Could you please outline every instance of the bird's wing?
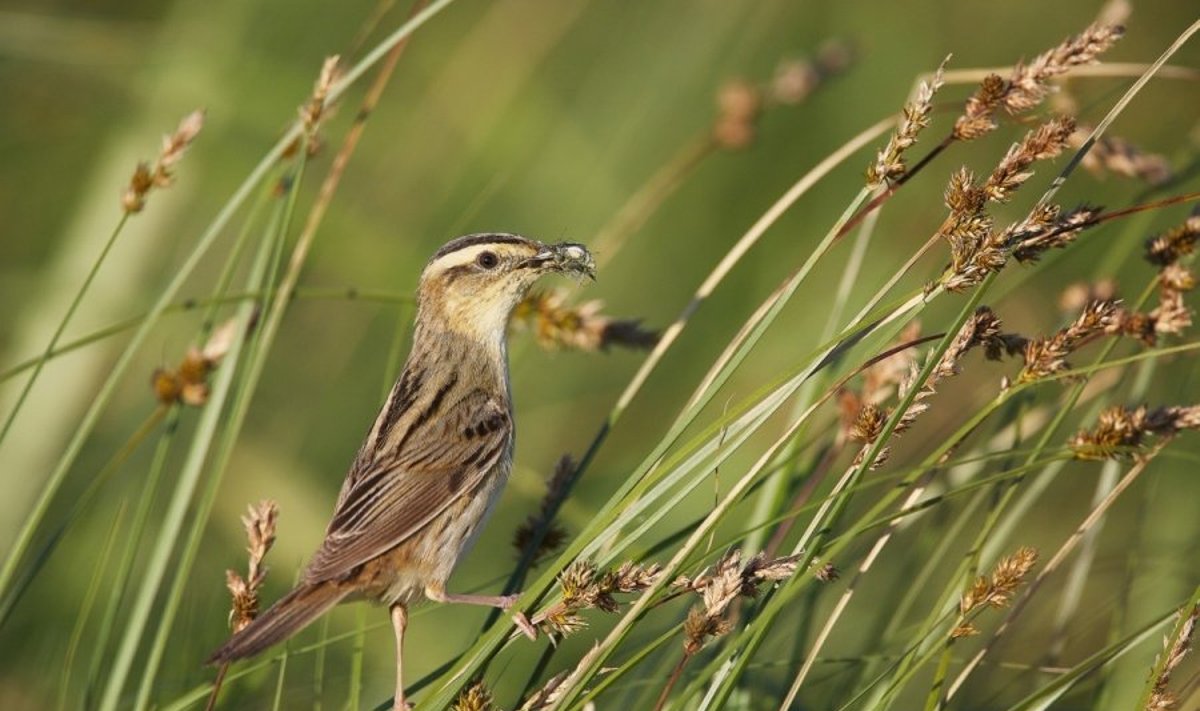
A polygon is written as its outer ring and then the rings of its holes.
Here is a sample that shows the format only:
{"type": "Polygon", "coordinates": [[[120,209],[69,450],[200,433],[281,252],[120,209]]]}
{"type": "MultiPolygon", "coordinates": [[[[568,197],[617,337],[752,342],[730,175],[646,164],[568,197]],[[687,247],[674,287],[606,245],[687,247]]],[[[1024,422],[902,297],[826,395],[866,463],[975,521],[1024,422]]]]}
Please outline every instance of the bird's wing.
{"type": "Polygon", "coordinates": [[[381,447],[377,455],[360,457],[346,489],[342,492],[324,542],[305,571],[304,579],[309,583],[338,578],[362,564],[394,548],[430,522],[461,497],[470,494],[503,458],[511,445],[513,428],[506,406],[496,398],[476,389],[432,417],[414,422],[395,447],[381,447]]]}

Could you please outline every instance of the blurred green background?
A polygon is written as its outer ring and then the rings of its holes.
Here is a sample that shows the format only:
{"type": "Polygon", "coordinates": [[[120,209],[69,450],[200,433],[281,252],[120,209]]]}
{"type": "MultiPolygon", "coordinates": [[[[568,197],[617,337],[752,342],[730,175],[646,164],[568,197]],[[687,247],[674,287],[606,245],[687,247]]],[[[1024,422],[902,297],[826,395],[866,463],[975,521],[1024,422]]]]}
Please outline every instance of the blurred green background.
{"type": "MultiPolygon", "coordinates": [[[[1007,66],[1041,51],[1093,21],[1102,4],[1088,0],[989,3],[930,0],[841,2],[665,0],[631,3],[531,0],[459,0],[416,33],[367,127],[301,276],[301,289],[345,287],[408,294],[428,254],[455,234],[492,229],[587,243],[658,169],[712,125],[718,88],[734,78],[768,81],[782,60],[811,57],[833,40],[851,49],[849,65],[798,106],[771,107],[747,149],[714,153],[619,251],[607,256],[597,282],[578,287],[578,299],[604,299],[606,311],[662,328],[674,318],[709,270],[762,212],[806,170],[861,130],[898,110],[916,79],[953,52],[952,68],[1007,66]]],[[[196,106],[207,109],[207,126],[178,169],[178,180],[129,224],[66,336],[70,339],[144,311],[219,207],[295,116],[327,54],[344,53],[351,63],[404,20],[407,3],[218,0],[205,2],[6,0],[0,5],[0,217],[0,366],[6,368],[39,353],[120,213],[119,196],[135,163],[155,156],[159,137],[196,106]],[[356,36],[380,7],[387,13],[356,51],[356,36]]],[[[390,382],[388,352],[395,329],[408,329],[406,309],[361,300],[298,298],[287,314],[220,495],[155,689],[167,701],[210,677],[200,659],[225,636],[224,568],[244,566],[240,513],[263,497],[280,501],[281,521],[265,598],[277,598],[319,541],[343,475],[390,382]]],[[[564,524],[575,531],[663,435],[662,428],[754,307],[805,257],[858,189],[870,154],[865,150],[825,180],[774,226],[710,299],[636,400],[565,509],[564,524]]],[[[520,433],[515,474],[498,513],[456,578],[457,589],[493,586],[512,568],[511,532],[541,498],[544,479],[561,453],[581,454],[641,360],[641,353],[548,353],[518,335],[511,362],[520,433]]],[[[49,709],[57,700],[68,639],[117,511],[137,495],[152,447],[141,448],[73,528],[0,632],[0,709],[49,709]]],[[[0,547],[12,536],[123,342],[120,335],[50,363],[0,454],[0,547]]],[[[1057,295],[1071,280],[1108,275],[1139,290],[1153,274],[1138,258],[1142,235],[1182,220],[1186,207],[1139,219],[1136,235],[1110,227],[1015,282],[1013,266],[994,305],[1009,326],[1036,333],[1058,326],[1057,295]],[[1111,275],[1095,271],[1118,237],[1126,240],[1129,258],[1111,275]]],[[[1155,517],[1129,617],[1144,620],[1185,596],[1196,582],[1197,540],[1195,459],[1158,462],[1146,486],[1155,517]]],[[[965,163],[985,173],[1023,129],[1009,122],[993,135],[938,161],[885,210],[851,305],[856,307],[924,241],[945,215],[939,194],[951,169],[965,163]]],[[[176,363],[198,330],[197,314],[169,315],[123,385],[50,514],[55,521],[154,405],[148,383],[154,367],[176,363]]],[[[849,250],[843,247],[823,264],[758,351],[711,406],[715,414],[812,350],[849,250]]],[[[1184,169],[1196,155],[1200,92],[1194,80],[1153,81],[1111,129],[1184,169]]],[[[437,608],[417,618],[410,631],[407,677],[414,680],[470,646],[485,613],[437,608]]],[[[1116,62],[1151,62],[1197,15],[1193,2],[1134,2],[1126,36],[1106,59],[1116,62]]],[[[1123,567],[1122,526],[1137,526],[1132,505],[1113,514],[1089,592],[1096,611],[1072,639],[1083,655],[1103,641],[1123,567]]],[[[961,410],[989,398],[1006,368],[975,359],[898,451],[924,452],[961,410]]],[[[1054,545],[1086,510],[1096,466],[1072,465],[1028,530],[1029,543],[1054,545]]],[[[1126,206],[1145,188],[1133,180],[1080,173],[1066,186],[1061,201],[1126,206]]],[[[323,130],[327,142],[300,189],[303,215],[366,89],[358,83],[323,130]]],[[[367,634],[365,707],[387,698],[392,684],[392,640],[385,625],[367,634]]],[[[1081,120],[1095,124],[1133,79],[1071,80],[1081,120]]],[[[1150,388],[1152,402],[1175,403],[1200,395],[1194,364],[1183,358],[1150,388]]],[[[325,680],[329,708],[341,708],[350,676],[349,641],[330,646],[325,680]]],[[[231,687],[225,708],[261,708],[274,690],[273,670],[231,687]]],[[[286,709],[310,704],[312,657],[298,657],[283,690],[286,709]]],[[[864,595],[866,608],[886,605],[905,568],[883,568],[864,595]]],[[[183,295],[202,296],[217,272],[229,233],[183,295]]],[[[935,330],[963,301],[949,296],[921,316],[935,330]]],[[[330,633],[353,630],[357,610],[348,606],[331,615],[330,633]]],[[[709,490],[671,517],[666,530],[706,509],[709,490]]],[[[863,654],[870,641],[845,635],[829,655],[863,654]]],[[[908,287],[937,275],[942,252],[924,261],[908,287]]],[[[956,109],[971,87],[949,85],[938,98],[956,109]]],[[[1171,64],[1200,67],[1200,46],[1192,43],[1171,64]]],[[[0,385],[5,415],[24,377],[0,385]]],[[[1034,197],[1058,167],[1042,170],[1023,194],[1034,197]]],[[[1005,696],[995,688],[981,690],[977,709],[1005,696]]],[[[929,135],[942,136],[954,109],[937,117],[929,135]]],[[[587,630],[568,645],[581,651],[598,632],[587,630]]],[[[1175,449],[1200,454],[1195,437],[1183,437],[1175,449]]],[[[1138,686],[1150,656],[1128,676],[1138,686]]],[[[508,704],[517,691],[494,679],[508,704]]],[[[383,612],[368,610],[369,624],[385,624],[383,612]]]]}

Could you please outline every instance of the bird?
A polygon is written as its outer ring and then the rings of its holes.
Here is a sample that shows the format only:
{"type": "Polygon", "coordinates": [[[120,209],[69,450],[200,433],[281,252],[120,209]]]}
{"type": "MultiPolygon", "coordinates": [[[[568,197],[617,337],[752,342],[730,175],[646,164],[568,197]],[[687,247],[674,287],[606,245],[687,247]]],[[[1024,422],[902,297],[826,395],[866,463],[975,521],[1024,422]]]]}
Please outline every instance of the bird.
{"type": "MultiPolygon", "coordinates": [[[[580,279],[595,277],[595,261],[585,245],[568,242],[548,244],[513,233],[481,233],[454,238],[435,252],[420,275],[411,349],[404,367],[348,470],[322,544],[308,563],[295,587],[215,651],[206,661],[217,666],[254,655],[298,632],[338,603],[364,599],[388,606],[395,636],[396,670],[394,710],[408,709],[402,678],[403,642],[410,606],[424,599],[509,609],[519,595],[490,596],[448,593],[445,586],[454,569],[478,537],[509,476],[513,459],[514,423],[507,353],[507,327],[513,310],[540,277],[553,272],[580,279]]],[[[527,619],[519,613],[513,619],[527,636],[537,636],[527,619]]]]}

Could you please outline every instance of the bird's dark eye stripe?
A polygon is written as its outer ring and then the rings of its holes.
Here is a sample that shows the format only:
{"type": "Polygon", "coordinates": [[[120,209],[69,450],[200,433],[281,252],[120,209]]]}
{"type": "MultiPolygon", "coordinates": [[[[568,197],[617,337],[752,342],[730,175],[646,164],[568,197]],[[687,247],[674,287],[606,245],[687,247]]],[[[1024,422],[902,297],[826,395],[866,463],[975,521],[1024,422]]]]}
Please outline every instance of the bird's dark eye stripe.
{"type": "Polygon", "coordinates": [[[531,241],[518,235],[504,234],[472,234],[455,239],[445,245],[434,254],[430,261],[434,261],[459,250],[482,244],[527,244],[531,241]]]}

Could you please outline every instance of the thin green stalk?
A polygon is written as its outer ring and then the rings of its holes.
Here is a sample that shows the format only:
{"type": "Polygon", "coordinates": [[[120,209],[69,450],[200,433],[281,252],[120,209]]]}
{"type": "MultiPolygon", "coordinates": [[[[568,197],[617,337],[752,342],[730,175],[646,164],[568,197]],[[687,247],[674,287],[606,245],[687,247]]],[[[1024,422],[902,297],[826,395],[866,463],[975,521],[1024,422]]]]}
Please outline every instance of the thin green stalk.
{"type": "Polygon", "coordinates": [[[365,649],[366,611],[364,606],[360,605],[355,610],[356,618],[351,659],[349,694],[346,707],[351,711],[361,711],[361,696],[365,649]]]}
{"type": "MultiPolygon", "coordinates": [[[[123,558],[114,579],[113,590],[102,627],[104,631],[96,645],[88,689],[93,689],[101,666],[107,659],[108,638],[121,601],[126,596],[126,588],[137,552],[142,546],[142,538],[164,469],[167,456],[181,417],[181,405],[175,404],[170,407],[164,432],[160,439],[145,483],[142,487],[123,558]]],[[[197,340],[203,344],[212,330],[217,308],[225,300],[221,298],[228,290],[241,254],[248,239],[251,228],[272,190],[262,190],[254,202],[217,279],[216,298],[207,300],[197,340]]],[[[136,707],[142,707],[143,703],[139,702],[136,707]]]]}
{"type": "Polygon", "coordinates": [[[45,542],[38,548],[29,565],[14,582],[13,586],[0,601],[0,621],[7,618],[37,575],[47,563],[70,528],[78,520],[103,487],[149,436],[162,420],[166,409],[159,407],[152,411],[91,480],[70,508],[59,524],[46,538],[45,542]]]}
{"type": "MultiPolygon", "coordinates": [[[[860,149],[868,145],[893,125],[894,119],[890,118],[879,122],[850,140],[803,176],[759,218],[709,274],[675,321],[668,327],[622,393],[566,484],[568,491],[575,484],[594,458],[609,433],[698,308],[714,291],[736,264],[774,223],[803,195],[822,178],[860,149]]],[[[513,592],[521,586],[533,562],[533,556],[546,532],[546,525],[536,531],[505,588],[506,592],[513,592]]],[[[562,503],[556,502],[543,520],[552,521],[562,503]]],[[[682,427],[673,426],[664,442],[672,440],[682,432],[682,427]]],[[[537,584],[542,589],[549,585],[549,578],[544,574],[537,584]]],[[[493,650],[501,637],[497,631],[489,641],[493,650]]],[[[661,444],[656,450],[655,460],[666,451],[667,446],[661,444]]],[[[491,625],[499,616],[493,613],[486,624],[491,625]]],[[[620,491],[610,502],[624,497],[625,491],[620,491]]],[[[698,412],[698,408],[689,405],[688,412],[698,412]]],[[[566,560],[565,553],[560,561],[566,560]]]]}
{"type": "Polygon", "coordinates": [[[983,658],[1009,629],[1047,577],[1058,569],[1062,562],[1074,549],[1083,537],[1106,513],[1116,500],[1141,474],[1166,444],[1164,439],[1138,460],[1097,506],[1093,507],[1085,519],[1068,538],[1015,600],[1002,622],[983,647],[971,659],[957,676],[946,692],[947,701],[953,697],[983,658]]]}
{"type": "Polygon", "coordinates": [[[1150,701],[1153,695],[1156,683],[1166,668],[1170,655],[1167,651],[1173,648],[1190,624],[1195,624],[1190,618],[1193,612],[1200,603],[1200,585],[1194,590],[1189,598],[1176,612],[1176,621],[1170,633],[1166,636],[1162,650],[1159,654],[1147,678],[1138,702],[1134,709],[1145,709],[1150,708],[1150,701]]]}
{"type": "MultiPolygon", "coordinates": [[[[882,210],[875,210],[868,215],[861,228],[856,233],[851,253],[844,268],[827,318],[820,337],[821,342],[829,341],[836,333],[844,310],[859,276],[876,225],[882,210]]],[[[782,472],[769,478],[758,498],[751,516],[751,521],[763,520],[779,510],[784,505],[788,484],[791,478],[782,472]]],[[[796,415],[809,405],[823,383],[823,378],[817,377],[806,382],[799,392],[792,414],[796,415]]],[[[743,545],[743,552],[749,556],[761,549],[766,535],[765,528],[747,538],[743,545]]],[[[781,459],[794,459],[800,446],[799,436],[782,454],[781,459]]]]}
{"type": "MultiPolygon", "coordinates": [[[[955,322],[931,353],[917,378],[900,401],[877,440],[868,451],[861,464],[854,466],[849,481],[852,486],[873,464],[913,403],[918,393],[932,375],[946,351],[973,314],[985,292],[986,280],[962,308],[955,322]]],[[[863,562],[854,573],[854,577],[831,613],[796,675],[781,707],[785,710],[793,702],[816,657],[854,593],[857,583],[868,571],[894,533],[896,524],[892,525],[876,542],[863,562]]],[[[819,527],[806,549],[814,552],[823,548],[829,532],[837,525],[851,498],[850,492],[843,492],[836,497],[828,515],[813,520],[819,527]]],[[[928,458],[923,462],[931,467],[909,487],[908,505],[915,502],[937,470],[933,467],[945,454],[928,458]]],[[[938,451],[948,453],[958,446],[973,429],[962,431],[938,451]]],[[[1001,404],[997,399],[984,410],[988,415],[1001,404]]],[[[984,421],[978,417],[975,422],[984,421]]],[[[805,557],[813,558],[811,553],[805,557]]]]}
{"type": "MultiPolygon", "coordinates": [[[[69,323],[121,233],[130,216],[130,212],[123,212],[97,258],[92,264],[82,284],[75,294],[65,314],[58,324],[42,356],[37,359],[33,372],[25,383],[13,407],[0,428],[0,446],[2,446],[27,397],[69,323]]],[[[0,591],[4,586],[0,585],[0,591]]]]}
{"type": "Polygon", "coordinates": [[[70,689],[73,666],[81,641],[106,572],[126,510],[127,502],[122,501],[114,517],[106,540],[94,569],[69,640],[59,684],[58,707],[61,711],[68,709],[68,693],[70,689]]]}
{"type": "MultiPolygon", "coordinates": [[[[213,470],[204,489],[179,559],[176,563],[175,574],[146,660],[142,667],[142,675],[134,708],[139,710],[148,708],[156,677],[167,648],[175,616],[192,579],[191,571],[208,518],[218,490],[222,472],[227,464],[248,400],[246,382],[250,371],[249,366],[233,387],[234,398],[214,463],[213,470]]],[[[278,258],[279,244],[286,239],[286,215],[294,206],[295,189],[286,204],[281,204],[268,223],[253,266],[249,288],[259,288],[265,295],[272,292],[272,283],[269,277],[255,271],[261,266],[264,271],[269,271],[278,258]]],[[[252,364],[261,346],[261,331],[256,331],[248,337],[243,350],[246,360],[252,364]]],[[[252,313],[259,308],[246,302],[242,307],[252,313]]],[[[227,363],[223,367],[233,368],[233,364],[227,363]]],[[[178,529],[171,536],[178,537],[178,529]]]]}
{"type": "Polygon", "coordinates": [[[129,531],[126,537],[125,547],[111,583],[108,601],[97,637],[92,646],[93,650],[87,681],[87,695],[90,699],[95,693],[101,669],[109,659],[109,642],[121,605],[127,594],[127,588],[138,552],[144,543],[142,539],[164,470],[170,448],[178,429],[180,414],[180,406],[173,406],[167,414],[166,422],[154,451],[147,479],[141,490],[129,531]]]}
{"type": "MultiPolygon", "coordinates": [[[[247,332],[255,311],[254,304],[244,303],[238,309],[236,331],[229,350],[214,377],[209,400],[200,415],[192,443],[180,473],[176,488],[165,515],[162,530],[142,577],[143,581],[133,607],[100,704],[101,711],[115,711],[139,646],[141,638],[171,558],[173,550],[220,424],[222,411],[230,393],[247,338],[247,332]]],[[[250,288],[260,288],[265,275],[272,242],[268,239],[263,241],[249,277],[250,288]]]]}
{"type": "MultiPolygon", "coordinates": [[[[259,162],[220,210],[199,239],[196,246],[177,270],[174,277],[163,291],[113,367],[72,436],[55,468],[48,477],[41,493],[22,525],[0,571],[0,596],[8,591],[35,533],[49,509],[51,503],[107,405],[119,382],[162,314],[235,213],[302,131],[302,124],[297,120],[259,162]]],[[[368,69],[386,56],[392,46],[404,40],[427,21],[451,4],[455,0],[437,0],[404,23],[331,87],[327,101],[334,102],[368,69]]]]}
{"type": "MultiPolygon", "coordinates": [[[[1099,537],[1105,523],[1101,521],[1085,535],[1081,551],[1071,568],[1061,589],[1061,599],[1055,614],[1050,646],[1045,658],[1048,664],[1056,664],[1064,650],[1069,636],[1068,628],[1069,622],[1078,610],[1086,584],[1090,577],[1096,554],[1099,537]]],[[[1140,402],[1144,401],[1156,368],[1158,361],[1148,360],[1140,363],[1133,378],[1133,383],[1127,398],[1128,402],[1140,402]]],[[[1104,464],[1096,483],[1091,505],[1098,506],[1117,483],[1120,469],[1118,462],[1111,460],[1104,464]]]]}
{"type": "Polygon", "coordinates": [[[286,647],[283,657],[280,661],[276,682],[272,704],[272,711],[278,711],[282,708],[282,699],[288,660],[286,647]]]}
{"type": "MultiPolygon", "coordinates": [[[[886,616],[887,622],[883,629],[875,636],[885,645],[897,635],[907,619],[920,594],[930,588],[933,577],[940,564],[950,556],[950,549],[961,542],[964,530],[968,524],[974,521],[977,511],[985,502],[989,494],[990,487],[984,487],[995,480],[997,487],[1013,476],[1021,476],[1022,472],[1033,468],[1011,467],[1010,462],[1022,453],[1016,448],[1021,439],[1020,425],[1023,421],[1024,400],[1018,400],[1015,404],[1016,414],[1011,425],[998,433],[981,448],[985,450],[1003,449],[992,454],[1001,460],[999,468],[1002,476],[997,480],[993,477],[977,478],[970,483],[947,492],[946,496],[962,494],[978,489],[976,493],[960,512],[944,533],[940,535],[933,551],[913,556],[925,561],[891,614],[886,616]],[[1002,442],[1011,440],[1012,446],[1005,447],[1002,442]]],[[[859,682],[873,670],[865,665],[856,677],[859,682]]],[[[984,458],[974,468],[981,471],[991,462],[984,458]]],[[[949,462],[943,467],[949,478],[955,466],[949,462]]],[[[895,658],[896,665],[901,664],[909,655],[895,658]]],[[[939,605],[934,607],[930,614],[935,615],[943,606],[939,605]]],[[[847,688],[855,688],[853,682],[847,688]]],[[[968,476],[974,476],[975,472],[971,472],[968,476]]],[[[1038,466],[1045,464],[1039,461],[1038,466]]]]}
{"type": "MultiPolygon", "coordinates": [[[[342,299],[350,301],[363,301],[390,304],[410,305],[413,301],[412,295],[375,290],[361,290],[354,288],[309,288],[294,290],[291,295],[292,300],[319,299],[342,299]]],[[[148,316],[146,312],[120,321],[60,346],[49,355],[51,360],[132,328],[141,323],[148,316]]],[[[189,299],[171,304],[164,310],[164,314],[190,312],[202,307],[227,305],[249,300],[257,300],[276,295],[272,292],[235,292],[222,297],[197,300],[189,299]]],[[[23,361],[0,373],[0,383],[36,366],[41,357],[23,361]]]]}

